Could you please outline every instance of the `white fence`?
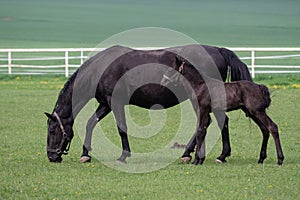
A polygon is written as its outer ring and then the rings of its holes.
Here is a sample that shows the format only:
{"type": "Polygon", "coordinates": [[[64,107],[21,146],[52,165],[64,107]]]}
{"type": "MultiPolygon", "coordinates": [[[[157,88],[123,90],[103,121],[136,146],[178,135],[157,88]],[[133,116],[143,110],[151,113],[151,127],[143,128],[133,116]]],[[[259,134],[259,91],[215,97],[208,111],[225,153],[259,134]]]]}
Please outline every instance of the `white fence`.
{"type": "MultiPolygon", "coordinates": [[[[84,48],[53,48],[51,49],[0,49],[0,74],[63,74],[67,77],[71,74],[88,58],[90,53],[103,50],[104,49],[84,48]]],[[[300,73],[300,48],[236,48],[228,48],[238,53],[245,55],[239,57],[248,64],[252,77],[254,78],[256,74],[291,73],[300,73]],[[260,60],[262,61],[262,64],[258,63],[260,60]],[[284,64],[288,62],[288,65],[284,64]]],[[[144,50],[155,49],[150,47],[146,47],[144,48],[138,48],[144,50]]]]}

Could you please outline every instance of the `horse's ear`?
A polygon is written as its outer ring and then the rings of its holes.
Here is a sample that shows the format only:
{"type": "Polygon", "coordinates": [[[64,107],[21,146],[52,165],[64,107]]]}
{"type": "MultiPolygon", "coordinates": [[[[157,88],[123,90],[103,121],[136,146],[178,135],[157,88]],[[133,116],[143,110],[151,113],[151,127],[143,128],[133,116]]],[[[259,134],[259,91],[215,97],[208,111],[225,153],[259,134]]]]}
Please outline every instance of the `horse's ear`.
{"type": "Polygon", "coordinates": [[[55,121],[55,118],[50,114],[46,112],[43,113],[50,119],[54,121],[55,121]]]}

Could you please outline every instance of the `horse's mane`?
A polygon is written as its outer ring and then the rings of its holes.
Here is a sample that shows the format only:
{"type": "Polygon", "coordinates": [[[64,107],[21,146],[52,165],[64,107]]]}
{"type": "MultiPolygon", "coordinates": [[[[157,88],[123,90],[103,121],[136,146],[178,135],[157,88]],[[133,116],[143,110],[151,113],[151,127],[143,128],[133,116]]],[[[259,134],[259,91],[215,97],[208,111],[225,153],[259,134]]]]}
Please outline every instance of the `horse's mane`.
{"type": "Polygon", "coordinates": [[[73,82],[74,84],[79,69],[77,69],[67,81],[64,85],[63,87],[59,93],[55,108],[53,109],[56,110],[61,106],[59,105],[61,105],[65,103],[66,101],[66,99],[72,98],[73,82]]]}
{"type": "Polygon", "coordinates": [[[114,46],[102,51],[101,51],[93,55],[84,62],[71,76],[64,85],[60,92],[59,93],[58,97],[54,110],[55,110],[59,109],[61,105],[67,105],[72,106],[70,102],[72,102],[73,89],[75,82],[75,81],[82,82],[82,78],[86,77],[86,70],[89,70],[89,68],[91,65],[91,63],[100,58],[101,58],[101,55],[109,53],[111,51],[112,51],[117,48],[118,49],[122,47],[120,46],[114,46]]]}
{"type": "Polygon", "coordinates": [[[64,85],[60,92],[59,93],[55,108],[53,109],[55,110],[61,106],[59,105],[62,105],[68,100],[72,98],[72,93],[74,84],[78,74],[79,74],[79,71],[84,69],[89,66],[89,65],[95,58],[97,54],[96,55],[90,58],[83,63],[71,76],[64,85]]]}

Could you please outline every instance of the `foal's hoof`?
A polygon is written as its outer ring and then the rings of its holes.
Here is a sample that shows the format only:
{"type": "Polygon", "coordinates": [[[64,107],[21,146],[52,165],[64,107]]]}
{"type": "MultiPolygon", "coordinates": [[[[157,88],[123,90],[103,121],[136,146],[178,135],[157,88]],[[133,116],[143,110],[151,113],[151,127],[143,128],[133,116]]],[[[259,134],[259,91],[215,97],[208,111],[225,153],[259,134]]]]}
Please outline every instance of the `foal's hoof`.
{"type": "Polygon", "coordinates": [[[263,164],[263,160],[259,159],[261,160],[258,160],[258,164],[263,164]]]}
{"type": "Polygon", "coordinates": [[[205,159],[205,156],[204,158],[200,158],[200,159],[195,158],[192,164],[197,165],[202,165],[205,159]]]}
{"type": "Polygon", "coordinates": [[[186,156],[188,157],[182,157],[181,159],[182,163],[189,163],[191,161],[192,157],[190,156],[186,156]]]}
{"type": "Polygon", "coordinates": [[[89,156],[82,156],[80,159],[81,164],[82,163],[91,162],[91,157],[89,156]]]}
{"type": "Polygon", "coordinates": [[[283,160],[278,160],[278,163],[276,163],[280,166],[282,166],[283,162],[283,160]]]}
{"type": "Polygon", "coordinates": [[[192,164],[197,165],[202,165],[203,163],[203,161],[199,160],[197,160],[195,159],[192,164]]]}

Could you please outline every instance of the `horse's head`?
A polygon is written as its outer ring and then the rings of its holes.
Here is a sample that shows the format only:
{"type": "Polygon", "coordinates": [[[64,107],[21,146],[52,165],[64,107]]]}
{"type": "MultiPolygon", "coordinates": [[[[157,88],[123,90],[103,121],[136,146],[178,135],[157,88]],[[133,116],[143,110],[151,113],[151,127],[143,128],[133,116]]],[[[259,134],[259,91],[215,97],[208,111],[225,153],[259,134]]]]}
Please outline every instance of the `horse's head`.
{"type": "Polygon", "coordinates": [[[68,152],[70,145],[72,139],[74,135],[71,123],[66,120],[61,119],[58,114],[55,111],[53,114],[45,113],[48,118],[48,126],[47,147],[47,155],[51,163],[52,162],[61,162],[62,160],[62,154],[68,154],[68,152]]]}

